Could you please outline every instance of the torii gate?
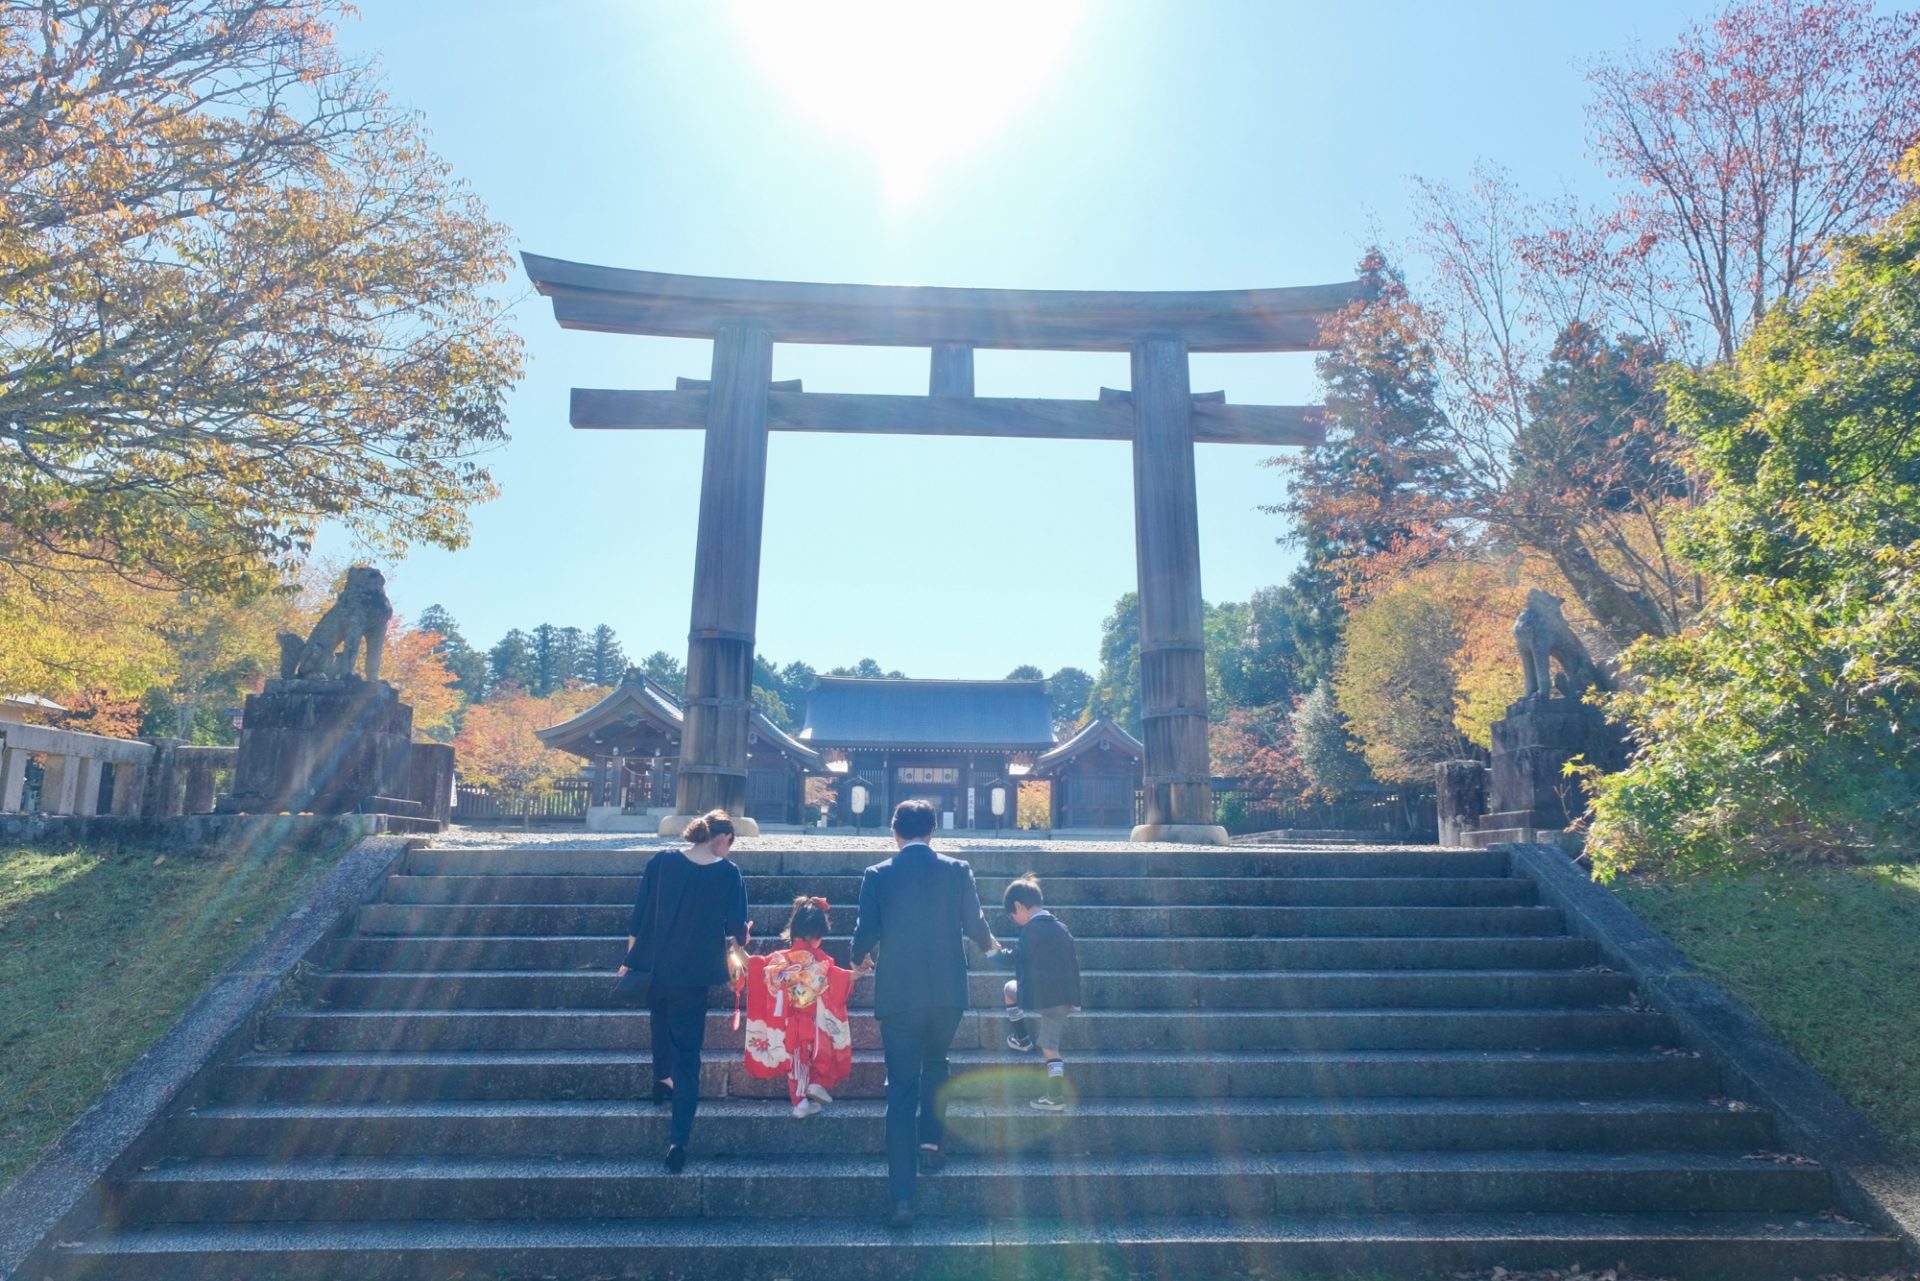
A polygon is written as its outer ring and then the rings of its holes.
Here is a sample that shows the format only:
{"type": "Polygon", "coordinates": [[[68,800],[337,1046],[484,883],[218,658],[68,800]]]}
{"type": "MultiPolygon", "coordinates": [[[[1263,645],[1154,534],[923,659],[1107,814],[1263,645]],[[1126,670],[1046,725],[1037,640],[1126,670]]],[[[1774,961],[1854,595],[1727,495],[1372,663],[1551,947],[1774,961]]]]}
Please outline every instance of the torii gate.
{"type": "Polygon", "coordinates": [[[1189,352],[1297,352],[1320,349],[1323,321],[1366,294],[1361,282],[1281,289],[1193,292],[1096,292],[839,285],[686,276],[601,267],[523,253],[527,273],[564,328],[714,340],[710,381],[680,380],[675,391],[572,390],[571,425],[591,429],[702,429],[706,430],[676,810],[659,829],[676,836],[691,817],[717,807],[743,812],[769,430],[1132,440],[1145,754],[1145,820],[1132,839],[1226,843],[1225,830],[1213,824],[1208,747],[1194,443],[1300,446],[1320,443],[1324,433],[1314,407],[1242,406],[1190,392],[1189,352]],[[979,347],[1131,352],[1131,390],[1088,400],[975,397],[972,353],[979,347]],[[774,342],[930,347],[929,396],[805,393],[797,384],[770,381],[774,342]]]}

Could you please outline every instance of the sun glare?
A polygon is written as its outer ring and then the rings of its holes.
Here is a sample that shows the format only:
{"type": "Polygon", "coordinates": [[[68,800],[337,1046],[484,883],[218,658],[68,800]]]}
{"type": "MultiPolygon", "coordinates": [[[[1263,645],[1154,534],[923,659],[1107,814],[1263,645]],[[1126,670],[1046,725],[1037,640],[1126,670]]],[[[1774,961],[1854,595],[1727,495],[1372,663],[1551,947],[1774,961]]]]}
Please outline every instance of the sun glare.
{"type": "Polygon", "coordinates": [[[899,208],[917,201],[941,169],[998,133],[1054,74],[1085,14],[1084,0],[976,0],[964,7],[889,0],[733,0],[732,17],[757,59],[805,117],[862,147],[875,163],[887,202],[899,208]]]}

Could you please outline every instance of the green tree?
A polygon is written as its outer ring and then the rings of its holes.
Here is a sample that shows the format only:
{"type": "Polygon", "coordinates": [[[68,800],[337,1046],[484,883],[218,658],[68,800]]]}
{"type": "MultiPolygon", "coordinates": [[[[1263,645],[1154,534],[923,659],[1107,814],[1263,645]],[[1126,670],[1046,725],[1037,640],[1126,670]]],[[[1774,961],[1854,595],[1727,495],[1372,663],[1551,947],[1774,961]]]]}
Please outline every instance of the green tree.
{"type": "Polygon", "coordinates": [[[1047,678],[1047,691],[1052,704],[1056,735],[1064,736],[1080,726],[1087,716],[1089,701],[1094,689],[1094,678],[1083,670],[1070,665],[1058,669],[1047,678]]]}
{"type": "Polygon", "coordinates": [[[898,670],[889,671],[884,669],[873,658],[863,658],[854,666],[833,668],[827,674],[831,676],[852,677],[871,679],[905,679],[904,673],[898,670]]]}
{"type": "Polygon", "coordinates": [[[531,691],[537,679],[531,640],[525,632],[517,628],[510,631],[487,653],[491,675],[489,685],[490,692],[508,684],[524,691],[531,691]]]}
{"type": "Polygon", "coordinates": [[[604,623],[595,627],[588,643],[588,653],[582,677],[595,685],[610,687],[619,683],[627,667],[626,656],[612,628],[604,623]]]}
{"type": "Polygon", "coordinates": [[[426,608],[419,617],[418,630],[437,634],[440,639],[435,649],[442,661],[456,678],[456,688],[467,701],[476,701],[485,695],[488,666],[487,656],[472,648],[461,633],[450,612],[436,603],[426,608]]]}
{"type": "MultiPolygon", "coordinates": [[[[1768,313],[1725,366],[1672,373],[1668,385],[1672,419],[1692,445],[1690,461],[1707,475],[1709,496],[1683,529],[1680,553],[1717,585],[1704,618],[1688,633],[1635,646],[1625,659],[1638,684],[1613,699],[1612,709],[1636,729],[1642,748],[1627,771],[1597,781],[1594,862],[1604,876],[1643,860],[1693,868],[1775,854],[1856,857],[1911,851],[1920,827],[1920,562],[1920,200],[1913,200],[1877,233],[1839,246],[1830,279],[1797,305],[1768,313]]],[[[1904,166],[1909,181],[1920,182],[1920,150],[1904,166]]]]}
{"type": "Polygon", "coordinates": [[[643,659],[638,666],[643,675],[665,688],[677,700],[684,697],[685,674],[680,662],[664,650],[656,650],[643,659]]]}
{"type": "Polygon", "coordinates": [[[386,101],[372,67],[346,59],[333,42],[336,0],[197,0],[139,5],[5,0],[0,14],[0,350],[0,596],[18,589],[7,577],[24,565],[46,574],[95,570],[103,561],[141,582],[206,590],[270,589],[323,522],[337,522],[373,546],[396,551],[417,540],[455,548],[467,539],[466,508],[495,492],[480,455],[505,439],[505,394],[521,373],[521,349],[490,290],[511,272],[506,232],[428,148],[420,119],[386,101]]]}
{"type": "Polygon", "coordinates": [[[1305,776],[1318,792],[1330,798],[1347,795],[1373,782],[1373,775],[1339,712],[1330,681],[1316,686],[1301,699],[1291,715],[1293,745],[1305,776]]]}
{"type": "Polygon", "coordinates": [[[1010,671],[1005,679],[1010,680],[1045,680],[1045,675],[1042,669],[1037,666],[1029,664],[1022,664],[1010,671]]]}
{"type": "Polygon", "coordinates": [[[1137,737],[1142,733],[1142,709],[1139,664],[1140,636],[1138,592],[1128,592],[1118,599],[1113,610],[1103,623],[1099,649],[1100,667],[1089,697],[1088,709],[1093,715],[1108,717],[1137,737]]]}

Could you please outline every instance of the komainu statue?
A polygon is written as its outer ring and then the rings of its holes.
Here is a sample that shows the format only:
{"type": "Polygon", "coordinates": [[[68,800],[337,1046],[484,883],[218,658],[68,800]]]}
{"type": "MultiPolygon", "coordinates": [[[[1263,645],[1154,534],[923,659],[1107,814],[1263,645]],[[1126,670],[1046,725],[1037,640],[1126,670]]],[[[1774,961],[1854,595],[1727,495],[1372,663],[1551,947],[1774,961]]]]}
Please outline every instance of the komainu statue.
{"type": "Polygon", "coordinates": [[[1579,699],[1590,689],[1612,690],[1612,683],[1568,625],[1562,613],[1563,599],[1540,589],[1530,589],[1525,607],[1512,628],[1518,646],[1527,697],[1553,697],[1557,690],[1562,697],[1579,699]],[[1556,678],[1551,665],[1557,660],[1560,670],[1556,678]]]}
{"type": "Polygon", "coordinates": [[[365,646],[364,675],[368,681],[379,680],[386,627],[394,612],[384,590],[384,575],[374,568],[361,566],[348,569],[344,588],[305,641],[291,633],[280,633],[283,678],[346,679],[350,674],[363,641],[365,646]]]}

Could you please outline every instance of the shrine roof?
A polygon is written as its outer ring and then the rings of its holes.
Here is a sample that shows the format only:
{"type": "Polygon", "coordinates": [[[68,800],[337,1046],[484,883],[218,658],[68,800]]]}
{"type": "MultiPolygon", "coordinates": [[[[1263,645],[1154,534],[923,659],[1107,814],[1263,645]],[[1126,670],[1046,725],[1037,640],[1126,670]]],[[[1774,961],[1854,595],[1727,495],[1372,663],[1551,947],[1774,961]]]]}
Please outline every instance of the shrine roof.
{"type": "Polygon", "coordinates": [[[1041,680],[947,680],[855,678],[823,676],[808,697],[806,722],[799,737],[817,747],[965,747],[1042,751],[1053,744],[1052,705],[1041,680]]]}
{"type": "MultiPolygon", "coordinates": [[[[535,731],[545,746],[591,759],[612,754],[647,737],[657,736],[676,753],[684,725],[684,710],[665,688],[637,671],[632,670],[605,698],[565,722],[535,731]]],[[[823,763],[818,752],[793,738],[757,709],[751,713],[750,734],[767,741],[807,769],[820,769],[823,763]]]]}
{"type": "Polygon", "coordinates": [[[1145,336],[1178,336],[1195,352],[1305,351],[1322,349],[1321,325],[1329,316],[1369,295],[1363,281],[1280,288],[1189,291],[1080,291],[839,284],[694,276],[606,267],[523,253],[523,267],[539,292],[551,298],[562,327],[618,333],[709,338],[725,323],[749,323],[767,329],[776,342],[911,346],[954,342],[978,347],[1059,350],[1126,350],[1145,336]]]}
{"type": "Polygon", "coordinates": [[[1102,748],[1112,751],[1119,751],[1137,760],[1144,759],[1144,744],[1110,719],[1100,716],[1066,740],[1036,759],[1033,772],[1035,777],[1042,777],[1085,752],[1102,748]]]}

